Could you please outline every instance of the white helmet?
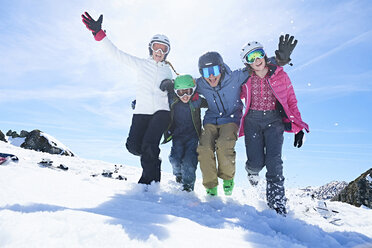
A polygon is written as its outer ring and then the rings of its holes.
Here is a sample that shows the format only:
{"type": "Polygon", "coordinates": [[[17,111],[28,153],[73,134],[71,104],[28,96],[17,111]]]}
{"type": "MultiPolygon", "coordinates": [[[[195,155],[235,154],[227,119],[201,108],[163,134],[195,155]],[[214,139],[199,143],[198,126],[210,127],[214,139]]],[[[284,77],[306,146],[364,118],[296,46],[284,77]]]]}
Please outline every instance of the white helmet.
{"type": "Polygon", "coordinates": [[[170,43],[168,37],[162,34],[158,34],[154,35],[149,43],[149,47],[150,57],[152,54],[152,48],[151,50],[152,43],[156,42],[159,43],[166,44],[164,45],[168,46],[168,52],[166,53],[169,53],[171,46],[170,48],[170,43]]]}
{"type": "Polygon", "coordinates": [[[248,42],[245,46],[244,45],[240,54],[240,57],[243,63],[245,64],[248,62],[245,60],[245,56],[250,52],[254,50],[259,48],[263,49],[263,45],[260,43],[256,41],[251,41],[253,42],[248,42]]]}

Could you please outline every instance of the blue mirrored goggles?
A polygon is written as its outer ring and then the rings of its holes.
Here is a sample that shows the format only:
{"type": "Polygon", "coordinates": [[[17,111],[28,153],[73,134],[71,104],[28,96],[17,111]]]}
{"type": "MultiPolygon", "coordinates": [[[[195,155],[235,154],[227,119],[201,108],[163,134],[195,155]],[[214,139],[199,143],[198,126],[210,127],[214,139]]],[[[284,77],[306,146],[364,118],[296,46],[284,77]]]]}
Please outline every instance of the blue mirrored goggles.
{"type": "Polygon", "coordinates": [[[260,48],[255,50],[254,50],[249,53],[245,56],[245,59],[248,64],[250,64],[254,63],[254,62],[257,58],[261,59],[264,58],[265,54],[264,50],[260,48]]]}
{"type": "Polygon", "coordinates": [[[218,76],[220,73],[220,66],[218,65],[213,66],[204,68],[202,68],[202,74],[204,78],[209,78],[211,74],[215,76],[218,76]]]}

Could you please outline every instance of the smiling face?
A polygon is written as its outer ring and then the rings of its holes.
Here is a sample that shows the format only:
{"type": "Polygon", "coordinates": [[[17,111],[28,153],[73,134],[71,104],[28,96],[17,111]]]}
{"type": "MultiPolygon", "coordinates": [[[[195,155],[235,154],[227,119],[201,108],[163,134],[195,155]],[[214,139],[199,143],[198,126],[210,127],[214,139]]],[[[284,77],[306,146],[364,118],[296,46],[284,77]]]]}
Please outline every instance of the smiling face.
{"type": "Polygon", "coordinates": [[[153,51],[152,57],[156,62],[160,62],[164,60],[165,56],[165,54],[164,54],[159,50],[157,51],[153,51]]]}
{"type": "Polygon", "coordinates": [[[221,78],[221,74],[217,75],[219,76],[215,76],[212,74],[207,78],[204,77],[204,79],[208,82],[211,87],[216,87],[218,84],[221,78]]]}
{"type": "Polygon", "coordinates": [[[254,63],[253,63],[249,65],[256,75],[260,77],[260,78],[264,78],[268,72],[268,67],[266,66],[266,62],[265,58],[259,58],[255,59],[254,63]]]}
{"type": "Polygon", "coordinates": [[[188,103],[191,98],[191,96],[189,95],[184,95],[181,97],[179,97],[182,102],[184,103],[188,103]]]}

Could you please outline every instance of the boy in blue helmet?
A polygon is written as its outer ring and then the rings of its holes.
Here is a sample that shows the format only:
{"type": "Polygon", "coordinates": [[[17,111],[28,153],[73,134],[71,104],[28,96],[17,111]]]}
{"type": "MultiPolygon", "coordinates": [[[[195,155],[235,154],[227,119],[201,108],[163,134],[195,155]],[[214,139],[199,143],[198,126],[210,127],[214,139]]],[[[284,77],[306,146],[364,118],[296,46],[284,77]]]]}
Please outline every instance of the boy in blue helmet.
{"type": "Polygon", "coordinates": [[[172,144],[171,153],[169,157],[170,162],[173,168],[173,173],[176,177],[176,182],[183,184],[183,190],[190,192],[194,190],[194,186],[196,177],[196,171],[198,160],[196,151],[198,144],[201,131],[201,120],[200,107],[206,107],[206,101],[198,96],[195,92],[196,87],[195,82],[191,75],[180,75],[176,77],[173,84],[172,80],[164,80],[160,86],[161,90],[169,92],[169,96],[171,113],[171,121],[167,131],[165,132],[163,144],[172,140],[172,144]]]}

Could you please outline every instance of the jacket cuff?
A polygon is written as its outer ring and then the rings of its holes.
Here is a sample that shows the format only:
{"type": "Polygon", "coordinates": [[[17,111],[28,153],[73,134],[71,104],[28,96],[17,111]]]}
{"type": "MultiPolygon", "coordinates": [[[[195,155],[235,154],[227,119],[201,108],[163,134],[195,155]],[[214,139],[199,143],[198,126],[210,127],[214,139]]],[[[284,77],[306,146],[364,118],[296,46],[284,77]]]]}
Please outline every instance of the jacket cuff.
{"type": "Polygon", "coordinates": [[[104,37],[105,39],[106,35],[105,33],[101,28],[101,30],[97,32],[94,36],[94,37],[96,41],[101,41],[104,37]]]}

